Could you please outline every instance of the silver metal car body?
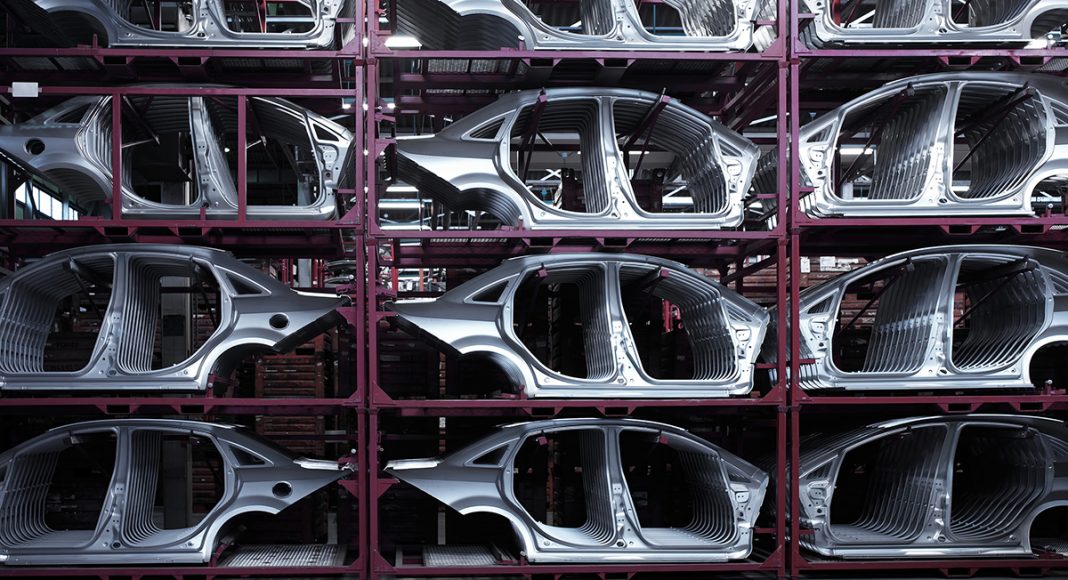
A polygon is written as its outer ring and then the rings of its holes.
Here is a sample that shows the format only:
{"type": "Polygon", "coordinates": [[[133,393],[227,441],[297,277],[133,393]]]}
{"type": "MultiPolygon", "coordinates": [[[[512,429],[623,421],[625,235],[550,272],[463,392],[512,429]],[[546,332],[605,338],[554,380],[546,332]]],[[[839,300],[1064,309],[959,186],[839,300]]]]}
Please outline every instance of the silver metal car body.
{"type": "MultiPolygon", "coordinates": [[[[226,157],[229,150],[219,136],[222,131],[236,128],[236,113],[207,97],[133,95],[124,97],[124,109],[132,108],[123,124],[124,133],[138,131],[144,134],[124,135],[122,159],[122,214],[141,218],[196,219],[200,217],[232,219],[238,215],[238,190],[226,157]],[[150,200],[134,192],[133,175],[137,147],[159,141],[161,134],[190,137],[189,201],[182,203],[162,203],[150,200]]],[[[112,196],[112,97],[79,95],[24,122],[0,128],[0,156],[56,185],[85,209],[103,213],[113,211],[107,206],[112,196]]],[[[293,163],[299,175],[306,175],[315,193],[299,205],[247,204],[247,216],[256,219],[325,220],[336,216],[336,191],[353,171],[352,133],[332,120],[283,99],[271,97],[249,97],[250,117],[256,120],[260,136],[300,150],[315,160],[300,159],[293,163]]]]}
{"type": "Polygon", "coordinates": [[[525,395],[531,397],[670,398],[719,397],[751,392],[754,362],[764,336],[768,315],[763,308],[717,283],[675,262],[654,257],[626,254],[563,254],[514,258],[436,298],[397,301],[386,305],[397,314],[402,327],[410,328],[452,354],[485,356],[497,363],[525,395]],[[524,280],[536,277],[547,283],[573,283],[579,287],[588,377],[580,378],[562,374],[549,368],[528,350],[513,328],[516,295],[524,280]],[[679,308],[695,359],[691,379],[655,379],[644,369],[620,299],[624,286],[634,284],[679,308]]]}
{"type": "Polygon", "coordinates": [[[0,357],[0,390],[205,390],[213,374],[226,377],[245,356],[257,351],[288,351],[340,322],[336,308],[348,302],[346,298],[297,292],[237,259],[227,252],[191,246],[144,244],[120,244],[85,247],[54,253],[0,281],[0,357]],[[170,277],[211,281],[219,287],[218,324],[214,333],[185,361],[162,368],[153,368],[153,354],[161,292],[161,279],[170,277]],[[100,308],[102,321],[88,365],[74,372],[44,372],[44,351],[59,303],[66,298],[81,292],[94,283],[112,291],[107,305],[100,308]]]}
{"type": "Polygon", "coordinates": [[[897,80],[850,102],[804,126],[799,134],[799,155],[803,180],[814,188],[801,200],[803,210],[812,217],[845,217],[1035,215],[1031,200],[1038,189],[1055,190],[1068,176],[1068,148],[1062,135],[1068,128],[1068,93],[1061,79],[1040,74],[962,72],[927,75],[897,80]],[[842,139],[870,122],[878,124],[859,155],[874,155],[866,161],[858,159],[849,165],[837,159],[843,151],[842,139]],[[954,174],[970,160],[967,181],[954,174]],[[849,181],[853,168],[864,183],[849,181]],[[968,142],[967,148],[957,142],[960,136],[968,142]]]}
{"type": "Polygon", "coordinates": [[[831,12],[831,0],[804,0],[804,8],[813,15],[812,23],[801,33],[808,45],[813,48],[857,46],[865,45],[930,46],[943,44],[996,45],[1022,45],[1052,34],[1059,40],[1061,26],[1068,22],[1068,2],[1061,0],[987,0],[967,3],[967,13],[960,14],[961,5],[951,0],[876,0],[867,13],[854,24],[843,26],[831,12]]]}
{"type": "Polygon", "coordinates": [[[681,15],[681,32],[676,34],[659,34],[652,32],[644,25],[637,4],[627,0],[585,0],[581,3],[580,32],[564,30],[541,19],[522,0],[405,0],[397,3],[397,33],[416,39],[422,47],[435,50],[523,48],[535,50],[745,51],[756,45],[763,50],[776,36],[772,26],[758,26],[757,21],[776,20],[776,0],[714,0],[703,3],[686,0],[669,0],[666,4],[681,15]]]}
{"type": "Polygon", "coordinates": [[[1068,260],[1060,251],[1022,246],[977,245],[936,247],[900,253],[877,261],[802,292],[799,312],[801,357],[815,362],[801,365],[800,385],[804,389],[874,390],[1032,388],[1029,364],[1033,356],[1044,346],[1068,340],[1068,260]],[[840,370],[833,359],[838,333],[847,323],[838,317],[846,290],[852,284],[879,279],[885,280],[874,317],[870,341],[862,368],[851,372],[840,370]],[[971,302],[970,325],[966,338],[954,342],[955,295],[962,290],[971,302]]]}
{"type": "Polygon", "coordinates": [[[525,91],[505,95],[489,106],[463,118],[430,137],[397,138],[398,169],[401,180],[410,183],[451,209],[483,210],[510,226],[528,229],[630,229],[654,227],[668,229],[703,229],[740,226],[744,213],[743,198],[748,192],[760,150],[755,144],[708,117],[675,100],[644,91],[612,88],[568,88],[525,91]],[[566,211],[536,198],[511,166],[512,140],[526,132],[531,124],[546,131],[579,129],[586,212],[566,211]],[[652,213],[641,208],[632,189],[620,136],[647,129],[649,142],[672,153],[694,201],[692,213],[652,213]]]}
{"type": "Polygon", "coordinates": [[[847,558],[917,558],[1031,556],[1030,528],[1036,517],[1049,508],[1068,506],[1068,431],[1062,421],[1040,417],[1004,415],[966,415],[893,420],[842,434],[821,436],[802,442],[800,461],[800,525],[812,533],[801,535],[801,545],[824,556],[847,558]],[[856,521],[848,515],[835,517],[835,495],[857,490],[841,483],[855,469],[848,453],[866,446],[876,449],[864,471],[871,478],[861,497],[843,497],[864,503],[856,521]]]}
{"type": "Polygon", "coordinates": [[[345,4],[345,0],[295,0],[308,14],[297,16],[261,15],[264,19],[255,23],[260,30],[249,32],[243,31],[245,22],[238,16],[228,14],[223,0],[186,0],[174,8],[175,30],[160,30],[135,24],[132,20],[132,3],[113,0],[6,0],[12,9],[22,16],[26,24],[38,30],[54,42],[64,46],[76,43],[88,43],[94,33],[100,42],[112,47],[260,48],[328,48],[334,44],[336,22],[345,4]],[[262,32],[264,26],[278,28],[278,32],[262,32]]]}
{"type": "Polygon", "coordinates": [[[350,474],[353,466],[341,462],[300,458],[242,428],[230,425],[184,420],[154,419],[118,419],[76,423],[57,428],[0,454],[0,473],[4,475],[0,488],[0,562],[6,565],[197,564],[209,561],[227,524],[240,515],[254,512],[275,514],[325,486],[350,474]],[[223,493],[213,508],[193,527],[165,529],[154,516],[153,507],[160,483],[161,439],[167,435],[197,437],[212,444],[223,462],[223,493]],[[46,492],[61,452],[83,438],[96,435],[115,436],[114,469],[95,530],[54,530],[46,522],[46,492]]]}
{"type": "Polygon", "coordinates": [[[528,560],[534,563],[676,562],[717,562],[748,557],[752,549],[753,530],[768,484],[767,474],[740,458],[681,429],[661,423],[624,419],[559,419],[507,425],[475,443],[443,458],[390,461],[385,471],[431,495],[462,514],[485,513],[500,515],[509,521],[528,560]],[[514,462],[524,441],[571,429],[582,431],[582,469],[587,507],[587,524],[575,528],[545,524],[530,515],[517,498],[514,488],[514,462]],[[642,528],[621,463],[620,435],[629,430],[660,438],[660,442],[676,449],[682,457],[681,476],[693,484],[696,498],[692,523],[684,528],[642,528]]]}

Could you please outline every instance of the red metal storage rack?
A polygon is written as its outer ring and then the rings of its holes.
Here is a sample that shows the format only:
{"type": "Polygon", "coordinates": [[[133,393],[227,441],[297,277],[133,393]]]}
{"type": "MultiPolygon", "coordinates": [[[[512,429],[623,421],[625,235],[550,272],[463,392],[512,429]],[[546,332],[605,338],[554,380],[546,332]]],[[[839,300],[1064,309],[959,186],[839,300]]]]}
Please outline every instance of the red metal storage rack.
{"type": "MultiPolygon", "coordinates": [[[[347,205],[344,215],[329,221],[248,219],[245,201],[249,182],[247,156],[248,98],[256,96],[280,96],[331,116],[348,117],[357,153],[364,149],[362,112],[364,5],[356,2],[354,12],[339,20],[354,32],[353,40],[333,50],[109,48],[94,45],[69,48],[0,47],[0,93],[8,110],[39,111],[74,95],[188,95],[231,100],[237,108],[237,170],[235,180],[240,202],[236,219],[132,220],[115,211],[115,218],[47,219],[0,219],[0,242],[7,250],[5,267],[12,269],[26,258],[34,258],[61,249],[101,243],[152,243],[193,244],[230,250],[239,258],[353,260],[358,268],[363,267],[363,172],[357,162],[351,188],[338,190],[347,205]],[[12,81],[39,82],[41,95],[35,99],[10,96],[12,81]]],[[[340,369],[333,393],[282,391],[280,396],[256,397],[253,373],[242,384],[194,395],[154,394],[56,394],[0,397],[0,413],[8,418],[48,420],[58,425],[88,418],[129,417],[176,417],[254,424],[257,417],[270,421],[283,417],[332,417],[338,428],[319,434],[292,434],[288,436],[341,455],[355,454],[357,467],[352,475],[326,490],[341,508],[337,534],[346,554],[342,565],[253,567],[238,568],[219,565],[218,555],[204,566],[36,567],[0,567],[0,575],[18,577],[140,577],[199,578],[267,576],[365,577],[366,500],[366,413],[364,409],[365,285],[359,277],[336,291],[350,297],[351,305],[338,309],[347,323],[338,331],[350,334],[346,348],[339,348],[328,372],[340,369]]],[[[112,114],[113,167],[121,166],[120,140],[123,115],[117,106],[112,114]]],[[[0,15],[9,33],[19,24],[0,7],[0,15]]],[[[310,523],[325,513],[296,514],[310,523]]],[[[121,191],[115,178],[112,191],[121,191]]]]}
{"type": "MultiPolygon", "coordinates": [[[[791,110],[797,113],[791,120],[791,158],[798,159],[799,121],[812,113],[820,114],[894,79],[934,72],[957,70],[1032,70],[1068,56],[1068,49],[1061,47],[1042,49],[956,48],[889,48],[811,49],[802,42],[800,32],[812,17],[795,1],[790,12],[791,44],[791,110]],[[850,97],[828,99],[821,90],[831,87],[853,93],[850,97]],[[807,72],[816,62],[822,66],[819,75],[807,72]]],[[[796,201],[790,207],[791,265],[800,265],[803,257],[827,256],[877,258],[910,249],[951,244],[991,243],[1036,245],[1063,250],[1068,248],[1062,228],[1068,217],[1058,214],[1022,218],[1012,217],[810,218],[803,213],[796,201]]],[[[1031,394],[1004,392],[915,393],[809,394],[797,387],[800,363],[797,306],[791,309],[791,430],[791,502],[799,502],[799,444],[804,433],[838,423],[856,425],[867,418],[893,418],[979,412],[1050,415],[1064,419],[1068,404],[1064,385],[1050,385],[1031,394]]],[[[1047,553],[1031,558],[976,558],[845,560],[824,558],[805,551],[795,542],[790,546],[790,577],[852,578],[885,574],[909,577],[972,577],[1041,576],[1068,570],[1068,558],[1047,553]]],[[[812,190],[802,183],[798,166],[792,166],[789,184],[797,200],[812,190]]],[[[790,279],[790,295],[796,306],[801,276],[790,279]]],[[[797,539],[806,533],[795,519],[790,522],[790,536],[797,539]]]]}
{"type": "MultiPolygon", "coordinates": [[[[392,128],[399,116],[460,116],[495,101],[494,92],[526,88],[613,85],[665,92],[739,130],[765,114],[776,116],[775,137],[757,141],[779,148],[780,158],[785,157],[788,131],[788,43],[784,37],[762,53],[657,53],[602,51],[394,51],[384,45],[389,33],[376,16],[390,14],[395,5],[383,3],[370,19],[367,82],[368,193],[367,198],[368,426],[373,442],[369,454],[369,571],[372,578],[429,577],[583,578],[706,576],[713,574],[752,574],[756,577],[780,578],[786,576],[787,554],[785,509],[758,531],[757,549],[749,560],[719,564],[530,565],[521,557],[471,565],[431,566],[386,534],[385,527],[396,530],[396,502],[419,502],[418,496],[390,497],[405,486],[381,472],[385,459],[419,456],[394,452],[402,426],[424,424],[427,431],[404,431],[406,440],[423,436],[432,447],[434,427],[425,423],[437,417],[440,447],[458,437],[473,437],[495,423],[566,416],[655,417],[684,426],[696,416],[730,421],[731,415],[761,417],[762,432],[776,445],[778,481],[785,481],[789,408],[785,379],[750,397],[697,400],[561,400],[492,395],[459,399],[437,388],[441,367],[437,351],[406,335],[383,334],[394,314],[381,307],[390,298],[435,295],[438,291],[428,288],[398,289],[397,272],[436,269],[486,270],[513,256],[584,251],[653,254],[717,272],[720,280],[747,295],[746,284],[783,304],[788,295],[787,173],[779,174],[777,193],[761,196],[781,208],[772,228],[761,230],[650,231],[557,231],[382,228],[377,215],[384,183],[377,176],[393,167],[392,128]],[[696,62],[707,66],[707,72],[688,75],[679,71],[696,62]],[[588,78],[564,77],[567,67],[588,71],[588,78]],[[400,381],[417,382],[421,388],[398,392],[400,381]],[[657,74],[633,72],[654,61],[657,74]],[[703,99],[697,94],[706,89],[717,89],[713,99],[703,99]],[[433,64],[447,61],[448,72],[434,72],[433,64]]],[[[765,503],[785,506],[786,491],[770,489],[765,503]]],[[[788,30],[787,3],[780,1],[779,31],[788,30]]],[[[783,308],[778,333],[786,338],[786,312],[783,308]]],[[[785,377],[786,356],[779,356],[779,377],[785,377]]]]}

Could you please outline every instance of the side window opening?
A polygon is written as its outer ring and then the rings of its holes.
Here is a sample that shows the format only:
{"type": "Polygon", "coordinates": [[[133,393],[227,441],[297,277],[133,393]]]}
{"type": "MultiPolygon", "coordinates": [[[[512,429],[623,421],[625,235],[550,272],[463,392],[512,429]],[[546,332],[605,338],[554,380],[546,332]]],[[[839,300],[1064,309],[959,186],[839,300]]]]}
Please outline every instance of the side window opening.
{"type": "Polygon", "coordinates": [[[478,292],[470,297],[470,301],[484,303],[499,303],[504,292],[508,285],[509,280],[503,280],[478,292]]]}
{"type": "Polygon", "coordinates": [[[847,452],[843,458],[836,480],[830,507],[830,523],[834,536],[848,543],[890,542],[911,540],[923,532],[929,512],[928,507],[939,471],[943,469],[938,451],[942,447],[946,434],[944,426],[911,429],[888,435],[863,444],[847,452]]]}
{"type": "Polygon", "coordinates": [[[514,460],[512,472],[514,495],[531,517],[544,525],[583,530],[589,542],[596,543],[599,536],[615,528],[610,502],[605,501],[607,475],[606,444],[603,432],[593,429],[570,429],[531,436],[523,442],[514,460]]]}
{"type": "Polygon", "coordinates": [[[475,465],[486,466],[497,466],[501,464],[509,447],[506,445],[502,445],[484,454],[473,460],[471,463],[475,465]]]}
{"type": "Polygon", "coordinates": [[[709,451],[701,450],[692,445],[674,445],[670,437],[657,432],[626,430],[621,432],[619,441],[623,474],[645,538],[658,545],[691,544],[696,541],[710,545],[728,545],[736,540],[737,532],[733,503],[720,458],[709,451]]]}
{"type": "Polygon", "coordinates": [[[163,531],[193,528],[199,524],[221,501],[226,489],[225,462],[218,448],[210,438],[200,435],[144,429],[133,432],[131,439],[131,450],[133,461],[127,501],[127,512],[123,522],[123,534],[126,541],[132,544],[151,544],[163,531]]]}
{"type": "Polygon", "coordinates": [[[231,445],[229,448],[240,466],[245,466],[243,467],[266,465],[267,462],[259,456],[239,447],[231,445]]]}
{"type": "Polygon", "coordinates": [[[517,337],[540,362],[554,372],[577,378],[595,379],[609,377],[614,373],[613,356],[611,349],[609,317],[604,299],[606,295],[604,271],[596,267],[562,267],[528,274],[517,289],[514,301],[513,329],[517,337]]]}
{"type": "Polygon", "coordinates": [[[941,315],[940,304],[944,291],[941,282],[949,263],[942,259],[914,260],[880,270],[866,277],[854,281],[845,287],[831,344],[834,365],[841,371],[851,373],[899,373],[916,372],[926,361],[928,341],[913,339],[924,333],[931,333],[941,315]]]}

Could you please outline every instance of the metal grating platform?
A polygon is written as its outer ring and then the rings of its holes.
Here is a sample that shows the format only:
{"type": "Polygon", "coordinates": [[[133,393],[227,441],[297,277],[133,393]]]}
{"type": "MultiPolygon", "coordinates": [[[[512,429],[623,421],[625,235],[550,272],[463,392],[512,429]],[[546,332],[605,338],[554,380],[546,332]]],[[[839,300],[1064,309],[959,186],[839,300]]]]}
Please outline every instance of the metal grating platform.
{"type": "Polygon", "coordinates": [[[238,547],[231,553],[220,560],[219,567],[228,568],[241,568],[262,567],[267,568],[290,567],[335,567],[344,565],[345,550],[339,545],[309,544],[268,544],[238,547]]]}
{"type": "Polygon", "coordinates": [[[494,566],[500,563],[494,554],[492,549],[486,546],[469,545],[453,546],[436,546],[424,546],[423,551],[423,557],[424,565],[430,567],[488,566],[494,566]]]}

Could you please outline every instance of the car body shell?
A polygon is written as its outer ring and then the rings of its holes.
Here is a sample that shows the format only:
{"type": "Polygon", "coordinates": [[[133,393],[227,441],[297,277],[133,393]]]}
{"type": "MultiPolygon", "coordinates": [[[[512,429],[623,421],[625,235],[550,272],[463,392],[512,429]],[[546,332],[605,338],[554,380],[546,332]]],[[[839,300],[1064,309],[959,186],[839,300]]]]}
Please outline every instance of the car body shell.
{"type": "Polygon", "coordinates": [[[388,473],[416,487],[463,514],[486,513],[502,516],[509,521],[528,560],[534,563],[675,562],[719,562],[747,557],[752,549],[752,532],[768,483],[767,474],[738,457],[679,428],[661,423],[624,419],[556,419],[503,426],[490,435],[460,450],[441,458],[391,461],[385,468],[388,473]],[[638,521],[619,459],[619,433],[626,430],[637,431],[659,436],[665,442],[710,458],[720,471],[706,474],[712,487],[728,496],[731,509],[717,515],[729,518],[733,533],[727,543],[717,545],[698,542],[693,538],[676,544],[656,542],[652,530],[644,530],[638,521]],[[607,453],[604,466],[584,465],[583,471],[606,474],[603,493],[597,498],[610,498],[611,505],[593,506],[595,510],[609,510],[614,516],[613,530],[602,538],[592,539],[579,529],[548,525],[530,516],[516,497],[511,476],[515,459],[524,442],[550,433],[576,429],[595,430],[603,435],[607,453]],[[485,461],[482,457],[495,453],[495,460],[485,461]]]}
{"type": "Polygon", "coordinates": [[[656,34],[647,30],[634,3],[621,0],[601,0],[601,4],[591,9],[585,26],[591,33],[578,33],[562,30],[543,21],[520,0],[410,0],[398,3],[398,32],[417,39],[423,47],[439,50],[454,50],[460,48],[494,49],[524,47],[531,50],[632,50],[655,51],[746,51],[755,45],[763,49],[775,38],[771,27],[756,24],[761,20],[774,20],[776,13],[775,0],[715,0],[701,4],[672,0],[668,4],[683,15],[682,34],[656,34]],[[713,22],[701,22],[704,17],[713,22]]]}
{"type": "MultiPolygon", "coordinates": [[[[1051,32],[1059,32],[1061,26],[1068,21],[1068,3],[1063,0],[1018,0],[1018,8],[998,22],[975,26],[955,21],[953,14],[960,9],[952,0],[925,0],[902,2],[913,8],[910,15],[903,14],[907,9],[889,17],[887,22],[900,25],[841,26],[829,8],[833,4],[827,0],[803,0],[804,8],[813,15],[812,24],[802,32],[802,36],[811,48],[832,48],[869,45],[926,46],[957,44],[996,46],[1024,45],[1051,32]],[[905,20],[893,21],[894,16],[905,20]]],[[[881,9],[893,11],[892,3],[887,2],[881,9]]]]}
{"type": "Polygon", "coordinates": [[[675,100],[644,91],[613,88],[560,88],[519,92],[503,96],[494,103],[455,122],[434,136],[398,138],[397,149],[400,177],[451,208],[486,210],[507,225],[527,229],[630,229],[648,227],[671,229],[703,229],[739,226],[744,214],[743,197],[747,194],[759,154],[758,146],[717,122],[675,100]],[[604,155],[604,162],[596,165],[599,176],[584,176],[584,182],[608,188],[605,207],[586,213],[557,208],[535,198],[510,165],[511,137],[524,111],[541,103],[556,107],[578,102],[596,106],[601,151],[585,151],[583,155],[604,155]],[[701,175],[722,198],[709,212],[672,214],[647,211],[640,207],[631,186],[623,151],[617,140],[613,104],[626,103],[649,111],[662,105],[657,122],[664,123],[666,118],[700,136],[680,154],[700,157],[701,175]]]}
{"type": "MultiPolygon", "coordinates": [[[[814,189],[801,200],[802,209],[811,217],[976,216],[1033,216],[1032,197],[1036,187],[1045,180],[1068,177],[1068,90],[1061,79],[1044,75],[993,72],[951,72],[911,77],[895,81],[849,102],[805,125],[798,136],[802,180],[814,189]],[[894,111],[893,99],[909,91],[927,94],[941,93],[940,101],[921,122],[924,126],[906,128],[909,132],[930,134],[930,142],[915,145],[930,153],[908,157],[911,168],[901,170],[912,176],[898,176],[896,186],[887,176],[885,188],[895,190],[892,197],[848,199],[842,196],[837,182],[836,155],[842,145],[839,140],[846,119],[855,112],[869,110],[894,111]],[[1011,168],[1016,177],[997,182],[981,196],[966,196],[954,191],[954,133],[965,128],[956,126],[955,116],[962,92],[967,91],[999,91],[1009,95],[1010,102],[1029,90],[1034,96],[1019,106],[1031,107],[1031,121],[1042,126],[1029,128],[1035,149],[1011,168]]],[[[1023,157],[1023,153],[1004,151],[990,157],[975,157],[975,161],[995,167],[1001,164],[1007,173],[1015,157],[1023,157]]],[[[997,99],[993,98],[988,117],[998,119],[997,99]]],[[[1010,140],[1025,145],[1025,138],[1007,135],[1010,140]]],[[[986,141],[986,146],[1000,146],[994,140],[986,141]]]]}
{"type": "MultiPolygon", "coordinates": [[[[95,204],[110,208],[113,189],[112,96],[79,96],[68,100],[24,122],[0,128],[0,154],[21,168],[54,183],[80,207],[91,210],[95,204]]],[[[211,109],[214,105],[208,97],[187,96],[134,96],[124,98],[145,108],[140,123],[157,133],[187,133],[192,139],[192,173],[189,203],[160,203],[135,193],[130,174],[131,157],[124,152],[121,209],[122,215],[152,219],[235,219],[239,212],[238,190],[225,157],[226,149],[218,136],[211,109]]],[[[318,170],[315,178],[318,195],[307,203],[298,205],[246,205],[247,216],[254,219],[325,220],[335,217],[337,212],[337,190],[353,170],[352,133],[339,124],[287,100],[271,97],[249,97],[248,107],[259,121],[261,134],[280,141],[309,147],[318,170]]]]}
{"type": "MultiPolygon", "coordinates": [[[[1062,253],[1047,249],[1022,246],[963,245],[928,248],[892,255],[808,289],[801,293],[799,315],[802,358],[814,361],[801,365],[800,387],[813,391],[830,389],[851,390],[982,389],[1033,388],[1030,367],[1031,359],[1042,347],[1068,340],[1068,301],[1068,261],[1062,253]],[[839,369],[832,358],[836,335],[843,322],[838,316],[846,288],[868,277],[910,266],[917,267],[924,264],[937,268],[923,294],[914,296],[909,304],[923,304],[923,313],[910,318],[917,335],[910,344],[919,345],[907,363],[901,363],[896,371],[844,371],[839,369]],[[993,265],[1019,265],[1020,271],[1028,276],[1032,294],[1026,299],[1037,317],[1028,324],[1028,331],[1008,338],[1013,342],[1008,355],[990,363],[966,368],[953,358],[954,301],[960,267],[965,260],[986,261],[993,265]]],[[[1023,312],[1022,307],[1003,306],[1007,313],[1023,312]]],[[[770,358],[773,344],[765,344],[765,358],[770,358]]],[[[990,318],[997,324],[1009,325],[1013,321],[990,318]]],[[[987,302],[991,307],[1001,303],[987,302]]]]}
{"type": "Polygon", "coordinates": [[[753,363],[764,337],[768,316],[762,307],[676,262],[653,257],[625,254],[567,254],[516,258],[449,291],[439,298],[396,301],[386,307],[397,313],[400,323],[448,352],[460,355],[482,354],[494,360],[528,397],[670,398],[711,397],[746,394],[753,388],[753,363]],[[531,354],[513,331],[514,300],[520,285],[526,277],[572,271],[586,269],[603,282],[606,294],[592,299],[605,314],[595,332],[603,332],[604,352],[611,351],[611,368],[597,378],[576,378],[553,371],[531,354]],[[672,283],[672,303],[681,304],[690,296],[699,312],[693,315],[693,323],[705,337],[720,344],[714,364],[719,374],[707,380],[655,379],[644,371],[620,301],[620,272],[624,269],[672,283]],[[479,299],[488,289],[500,289],[492,301],[479,299]]]}
{"type": "MultiPolygon", "coordinates": [[[[802,442],[799,486],[800,508],[798,516],[802,528],[812,532],[801,537],[803,546],[824,556],[846,558],[934,558],[1032,556],[1029,529],[1035,518],[1048,509],[1068,506],[1068,479],[1064,475],[1068,460],[1068,431],[1063,422],[1045,417],[979,414],[892,420],[840,434],[818,436],[802,442]],[[902,513],[918,505],[917,527],[921,532],[892,540],[858,540],[835,533],[837,523],[831,524],[837,483],[846,455],[852,450],[887,439],[914,435],[925,429],[943,430],[929,432],[932,445],[922,450],[933,469],[919,484],[924,486],[923,492],[915,497],[902,495],[899,504],[902,513]],[[956,448],[962,430],[969,427],[1020,430],[1022,436],[1033,437],[1035,454],[1031,468],[1044,474],[1030,484],[1028,500],[1005,510],[1015,512],[990,529],[983,539],[955,532],[953,480],[956,448]]],[[[908,482],[898,482],[894,487],[905,488],[908,482]]],[[[995,477],[999,474],[990,473],[983,476],[995,477]]]]}
{"type": "Polygon", "coordinates": [[[6,472],[0,504],[4,525],[0,527],[0,562],[8,566],[53,565],[200,564],[209,561],[229,523],[237,516],[253,512],[275,514],[325,486],[352,473],[350,466],[338,462],[298,458],[253,434],[235,426],[197,421],[162,419],[119,419],[77,423],[56,428],[0,454],[0,467],[6,472]],[[96,528],[76,535],[37,526],[33,533],[26,533],[25,527],[33,527],[33,495],[21,492],[16,483],[35,481],[34,467],[78,438],[90,434],[113,434],[116,439],[115,467],[96,528]],[[155,478],[140,461],[151,451],[152,435],[185,435],[201,437],[213,443],[223,461],[224,490],[217,504],[197,523],[189,528],[165,529],[142,520],[151,509],[141,503],[155,499],[141,494],[146,478],[155,478]],[[137,438],[139,434],[150,435],[144,442],[137,438]],[[251,456],[257,460],[254,465],[246,460],[251,456]]]}
{"type": "Polygon", "coordinates": [[[336,309],[348,302],[342,297],[296,292],[223,251],[198,247],[155,244],[115,244],[58,251],[0,281],[0,318],[8,321],[0,331],[0,340],[10,347],[0,352],[0,390],[191,390],[205,390],[215,374],[226,377],[246,355],[256,352],[286,352],[340,322],[336,309]],[[217,330],[186,361],[153,370],[149,364],[154,334],[150,314],[144,313],[146,298],[152,300],[152,283],[158,300],[160,270],[164,276],[209,277],[218,285],[220,298],[217,330]],[[83,369],[71,372],[45,372],[42,365],[44,341],[58,300],[75,293],[94,276],[107,279],[109,266],[112,291],[89,362],[83,369]],[[136,290],[150,288],[148,295],[136,290]]]}
{"type": "Polygon", "coordinates": [[[309,11],[312,26],[304,32],[274,33],[254,33],[233,31],[227,25],[228,17],[225,12],[222,0],[192,0],[188,26],[180,31],[155,30],[136,25],[122,16],[113,0],[12,0],[12,4],[22,13],[30,26],[39,28],[55,41],[65,45],[73,38],[82,39],[91,28],[108,47],[178,47],[201,48],[286,48],[319,49],[331,47],[334,43],[336,22],[345,6],[344,0],[299,0],[309,11]]]}

